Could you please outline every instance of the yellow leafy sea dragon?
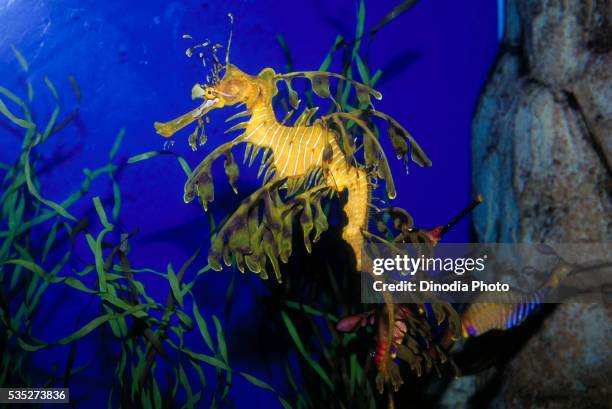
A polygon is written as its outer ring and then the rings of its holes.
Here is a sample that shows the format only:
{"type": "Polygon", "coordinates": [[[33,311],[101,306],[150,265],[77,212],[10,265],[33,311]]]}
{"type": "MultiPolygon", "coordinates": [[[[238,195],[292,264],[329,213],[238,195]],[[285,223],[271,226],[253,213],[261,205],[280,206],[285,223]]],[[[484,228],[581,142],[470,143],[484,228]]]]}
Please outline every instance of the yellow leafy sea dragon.
{"type": "Polygon", "coordinates": [[[348,190],[348,198],[343,208],[348,220],[341,235],[354,251],[358,271],[361,266],[361,249],[366,235],[372,183],[379,178],[385,179],[389,199],[394,198],[396,194],[388,163],[375,133],[373,117],[383,118],[389,125],[388,132],[398,156],[408,161],[408,153],[420,166],[430,166],[431,162],[408,133],[398,122],[386,115],[373,109],[369,97],[381,98],[381,94],[369,87],[338,74],[326,72],[295,72],[279,75],[272,68],[265,68],[257,76],[248,75],[234,65],[228,63],[216,71],[224,73],[223,77],[207,85],[196,84],[192,90],[192,99],[204,99],[203,103],[192,111],[170,122],[155,123],[156,132],[168,138],[186,126],[197,121],[199,125],[189,141],[194,149],[203,116],[211,110],[237,105],[245,106],[246,110],[227,119],[247,118],[227,131],[242,130],[241,134],[233,140],[218,147],[201,162],[190,176],[185,186],[185,201],[190,202],[198,195],[205,210],[214,197],[211,170],[212,161],[225,155],[225,170],[234,189],[239,170],[230,149],[241,143],[247,144],[245,159],[250,155],[249,166],[263,149],[259,176],[265,171],[264,185],[250,196],[220,230],[213,244],[210,254],[211,266],[220,270],[219,256],[224,256],[226,262],[231,262],[231,256],[235,256],[238,268],[243,272],[245,263],[249,270],[267,277],[266,256],[271,263],[277,279],[281,279],[278,258],[286,262],[291,252],[291,227],[295,216],[299,213],[307,249],[311,249],[311,234],[314,228],[314,242],[327,227],[327,220],[320,207],[320,198],[328,193],[348,190]],[[291,126],[278,121],[272,103],[279,81],[286,82],[294,109],[298,106],[297,94],[291,87],[291,80],[298,77],[307,78],[312,82],[314,94],[324,98],[331,98],[329,79],[334,77],[351,83],[363,108],[347,112],[337,111],[313,120],[318,108],[306,108],[291,126]],[[358,163],[355,154],[356,149],[355,136],[363,137],[364,164],[358,163]],[[254,209],[261,202],[265,207],[263,225],[254,209]],[[278,192],[282,188],[287,190],[284,204],[278,192]]]}
{"type": "MultiPolygon", "coordinates": [[[[329,226],[321,204],[323,198],[346,190],[348,194],[343,208],[347,221],[342,231],[342,236],[354,253],[356,270],[361,271],[362,247],[367,237],[374,237],[367,229],[372,189],[380,179],[384,179],[388,198],[394,198],[396,193],[388,163],[378,139],[378,130],[375,120],[387,123],[387,134],[399,159],[404,159],[407,165],[410,159],[421,166],[431,166],[430,160],[408,133],[396,120],[374,109],[370,97],[380,100],[382,95],[370,87],[338,74],[319,71],[280,74],[267,67],[256,75],[249,75],[230,63],[227,55],[223,65],[215,57],[210,84],[194,84],[191,98],[204,100],[200,106],[172,121],[154,124],[156,131],[167,138],[196,121],[197,127],[188,140],[195,151],[199,139],[203,143],[203,118],[210,110],[241,105],[246,109],[226,120],[245,119],[227,131],[240,131],[239,136],[213,150],[194,170],[185,184],[184,199],[188,203],[198,196],[205,210],[215,197],[211,168],[214,161],[222,155],[225,159],[225,171],[233,190],[240,171],[231,150],[238,144],[246,144],[245,161],[252,165],[259,152],[263,151],[258,176],[264,175],[262,186],[245,199],[220,227],[212,241],[208,256],[209,265],[216,270],[222,270],[221,258],[228,267],[234,263],[242,273],[246,268],[266,279],[271,268],[280,283],[281,279],[280,262],[286,263],[291,255],[294,222],[299,222],[307,252],[329,226]],[[317,107],[306,108],[291,125],[287,124],[291,113],[282,121],[278,121],[273,105],[273,99],[279,91],[278,82],[285,82],[292,109],[297,109],[300,102],[291,84],[296,77],[310,80],[313,91],[318,97],[332,99],[334,110],[316,119],[317,107]],[[332,97],[329,79],[336,79],[353,88],[359,106],[347,112],[332,97]]],[[[389,356],[390,341],[377,362],[380,384],[391,382],[396,389],[401,383],[398,369],[389,356]]],[[[381,324],[394,322],[395,309],[388,301],[381,324]]]]}

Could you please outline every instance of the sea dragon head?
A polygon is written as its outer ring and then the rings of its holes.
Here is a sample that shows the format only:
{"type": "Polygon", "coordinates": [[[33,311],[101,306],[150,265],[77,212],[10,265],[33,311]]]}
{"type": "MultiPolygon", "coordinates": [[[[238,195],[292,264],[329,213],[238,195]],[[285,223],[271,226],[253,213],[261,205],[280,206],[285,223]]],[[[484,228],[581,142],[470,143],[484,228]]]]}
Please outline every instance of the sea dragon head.
{"type": "Polygon", "coordinates": [[[247,109],[251,109],[258,102],[271,97],[270,92],[274,87],[269,86],[274,79],[276,73],[270,68],[266,68],[256,76],[248,75],[232,64],[227,63],[222,69],[224,73],[222,78],[210,84],[195,84],[192,89],[191,96],[193,100],[200,99],[205,100],[199,107],[173,120],[162,123],[158,122],[154,124],[157,133],[165,137],[170,137],[186,126],[201,118],[211,110],[238,104],[245,104],[247,109]]]}

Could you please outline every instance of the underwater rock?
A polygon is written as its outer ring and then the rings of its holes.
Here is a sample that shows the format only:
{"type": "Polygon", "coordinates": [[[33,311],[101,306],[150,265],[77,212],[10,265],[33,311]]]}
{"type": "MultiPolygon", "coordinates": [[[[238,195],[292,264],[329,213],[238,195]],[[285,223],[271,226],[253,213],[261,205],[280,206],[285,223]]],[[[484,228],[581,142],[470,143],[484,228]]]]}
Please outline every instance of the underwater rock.
{"type": "Polygon", "coordinates": [[[570,89],[580,110],[584,115],[584,119],[588,129],[596,143],[602,151],[608,170],[612,168],[612,88],[610,85],[612,82],[612,53],[595,55],[586,70],[583,76],[571,85],[570,89]]]}
{"type": "Polygon", "coordinates": [[[497,396],[491,406],[495,408],[515,409],[609,408],[609,399],[612,392],[609,380],[612,379],[612,369],[609,363],[612,334],[612,310],[611,306],[580,304],[564,304],[558,308],[544,321],[541,329],[526,344],[502,372],[504,381],[501,393],[497,396]]]}
{"type": "Polygon", "coordinates": [[[517,1],[523,36],[523,45],[529,68],[530,75],[536,80],[554,88],[561,88],[582,74],[589,59],[589,52],[586,46],[589,39],[588,31],[594,12],[594,1],[582,1],[578,0],[564,1],[557,1],[527,0],[529,1],[517,1]]]}
{"type": "Polygon", "coordinates": [[[609,217],[612,213],[612,204],[610,200],[610,177],[603,162],[592,145],[582,113],[572,108],[563,94],[555,94],[548,89],[536,85],[526,84],[522,88],[513,118],[508,120],[514,134],[511,154],[512,172],[512,186],[506,186],[514,192],[518,213],[517,242],[576,242],[603,241],[612,237],[609,217]]]}
{"type": "MultiPolygon", "coordinates": [[[[487,242],[528,241],[606,241],[612,239],[612,222],[609,217],[612,212],[610,159],[612,155],[612,74],[609,69],[612,56],[609,44],[605,54],[601,48],[589,53],[588,61],[581,74],[570,83],[564,84],[561,80],[552,87],[540,80],[535,81],[531,62],[526,64],[527,59],[539,58],[535,54],[530,57],[529,37],[538,34],[537,28],[546,30],[547,25],[540,23],[537,27],[523,28],[523,42],[516,44],[508,37],[480,100],[473,124],[472,160],[474,190],[483,193],[487,201],[475,211],[474,225],[479,240],[487,242]]],[[[541,15],[542,7],[527,7],[528,1],[518,1],[518,8],[521,12],[521,24],[533,23],[534,18],[526,19],[524,12],[532,9],[541,15]]],[[[506,18],[511,20],[519,18],[517,13],[507,13],[506,18]]],[[[516,26],[516,20],[505,25],[511,28],[516,26]]],[[[555,76],[551,71],[547,76],[549,80],[555,76]]],[[[515,5],[512,1],[506,7],[515,5]]]]}
{"type": "MultiPolygon", "coordinates": [[[[565,1],[514,0],[506,2],[504,44],[481,98],[473,123],[473,188],[487,199],[474,214],[474,226],[478,240],[484,242],[604,242],[612,240],[612,97],[610,1],[565,1]]],[[[492,403],[493,408],[542,408],[609,407],[611,368],[609,364],[612,334],[612,307],[603,305],[565,304],[557,307],[503,370],[504,383],[492,403]]]]}
{"type": "Polygon", "coordinates": [[[475,375],[469,375],[458,378],[452,382],[440,397],[437,405],[444,408],[463,409],[468,409],[470,406],[470,400],[478,390],[478,377],[475,375]]]}

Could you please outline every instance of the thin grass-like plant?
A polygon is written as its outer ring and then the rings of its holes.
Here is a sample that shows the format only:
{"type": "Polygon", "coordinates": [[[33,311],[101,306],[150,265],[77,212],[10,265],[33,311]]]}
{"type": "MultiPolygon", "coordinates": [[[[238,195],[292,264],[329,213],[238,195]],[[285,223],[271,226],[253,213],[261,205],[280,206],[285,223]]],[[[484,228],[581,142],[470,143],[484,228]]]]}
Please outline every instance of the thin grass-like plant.
{"type": "MultiPolygon", "coordinates": [[[[282,407],[290,407],[286,400],[269,384],[247,373],[231,369],[225,331],[218,317],[200,310],[192,292],[193,285],[208,271],[208,266],[197,270],[191,266],[199,250],[176,270],[171,261],[164,272],[146,267],[134,268],[129,259],[131,233],[120,230],[121,191],[116,172],[136,163],[163,155],[174,155],[187,176],[192,171],[183,157],[167,150],[146,152],[122,161],[116,158],[126,130],[119,131],[108,157],[109,163],[96,169],[84,169],[82,182],[63,200],[55,201],[48,198],[38,172],[43,166],[43,155],[48,139],[61,137],[61,133],[78,114],[81,96],[76,79],[70,78],[77,107],[62,119],[60,114],[59,96],[52,81],[45,76],[44,85],[56,103],[47,121],[35,122],[33,112],[35,85],[30,81],[28,60],[14,47],[15,55],[27,79],[27,98],[23,98],[0,86],[0,113],[4,122],[21,133],[21,146],[12,163],[0,163],[2,179],[0,237],[0,387],[69,387],[77,374],[86,370],[91,363],[75,367],[78,344],[97,343],[106,350],[117,351],[113,385],[108,394],[108,407],[141,408],[200,407],[206,394],[214,395],[213,406],[229,404],[229,392],[233,376],[240,376],[252,384],[277,396],[282,407]],[[93,304],[99,307],[99,314],[76,328],[66,328],[67,334],[59,339],[42,341],[47,335],[35,323],[44,306],[42,299],[56,297],[70,294],[77,323],[83,321],[85,315],[79,312],[93,304]],[[68,347],[68,357],[63,369],[57,368],[47,380],[37,377],[36,352],[68,347]],[[168,294],[166,300],[157,300],[147,293],[147,281],[154,276],[162,278],[167,284],[168,294]],[[106,203],[101,199],[107,192],[92,192],[92,181],[105,178],[109,181],[112,199],[106,203]],[[185,333],[197,331],[204,341],[199,351],[189,348],[184,341],[185,333]],[[87,255],[77,255],[74,249],[75,241],[84,239],[88,250],[87,255]],[[95,215],[95,220],[75,217],[75,207],[95,215]],[[215,383],[205,377],[204,367],[214,368],[218,375],[215,383]]],[[[228,306],[231,305],[232,289],[228,288],[228,306]]],[[[76,391],[73,400],[81,399],[76,391]]]]}

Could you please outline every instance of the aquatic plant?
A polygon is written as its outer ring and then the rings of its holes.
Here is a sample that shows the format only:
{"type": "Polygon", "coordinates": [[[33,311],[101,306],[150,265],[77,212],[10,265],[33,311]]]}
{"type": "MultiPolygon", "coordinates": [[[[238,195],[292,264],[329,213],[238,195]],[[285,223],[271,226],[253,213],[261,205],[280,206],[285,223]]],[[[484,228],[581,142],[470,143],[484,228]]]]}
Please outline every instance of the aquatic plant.
{"type": "MultiPolygon", "coordinates": [[[[232,369],[229,363],[225,332],[218,317],[199,310],[192,293],[193,284],[210,268],[192,269],[198,251],[177,270],[170,261],[165,272],[146,267],[135,268],[130,262],[131,242],[137,231],[122,231],[120,220],[121,192],[116,173],[135,163],[162,155],[174,154],[168,151],[151,151],[122,160],[117,156],[125,132],[121,128],[108,155],[109,163],[96,169],[84,169],[81,184],[62,201],[47,199],[42,181],[45,167],[45,148],[49,139],[61,137],[61,133],[78,115],[81,96],[76,79],[68,77],[74,91],[76,107],[62,119],[58,93],[52,81],[45,76],[44,83],[55,101],[51,116],[44,121],[34,120],[34,85],[30,79],[28,63],[18,50],[13,49],[26,77],[27,97],[23,98],[0,86],[0,113],[14,131],[21,131],[21,146],[12,163],[0,163],[2,178],[0,237],[0,387],[67,387],[94,363],[95,358],[76,368],[78,345],[89,342],[116,354],[113,385],[108,394],[108,407],[159,408],[175,405],[191,408],[203,399],[206,392],[213,401],[227,402],[232,378],[239,375],[255,386],[275,393],[284,407],[289,407],[286,401],[267,383],[247,373],[232,369]],[[44,313],[42,300],[46,297],[70,297],[75,316],[65,322],[77,322],[78,326],[58,340],[45,340],[49,335],[37,322],[44,313]],[[67,349],[67,359],[63,367],[56,367],[47,375],[37,369],[37,354],[67,349]],[[167,300],[157,300],[147,292],[147,283],[153,277],[164,279],[168,290],[167,300]],[[92,183],[104,178],[110,183],[111,200],[104,200],[92,192],[92,183]],[[192,350],[184,342],[186,332],[200,332],[206,351],[192,350]],[[211,368],[217,375],[216,387],[212,391],[203,366],[211,368]],[[101,313],[88,320],[86,311],[89,306],[97,307],[101,313]],[[84,243],[89,253],[77,254],[74,246],[84,243]],[[74,208],[85,210],[85,216],[77,218],[74,208]],[[215,330],[207,328],[212,321],[215,330]]],[[[174,155],[187,175],[191,169],[182,157],[174,155]]],[[[71,401],[77,402],[84,397],[73,387],[71,401]]],[[[228,291],[228,303],[231,303],[231,287],[228,291]]]]}

